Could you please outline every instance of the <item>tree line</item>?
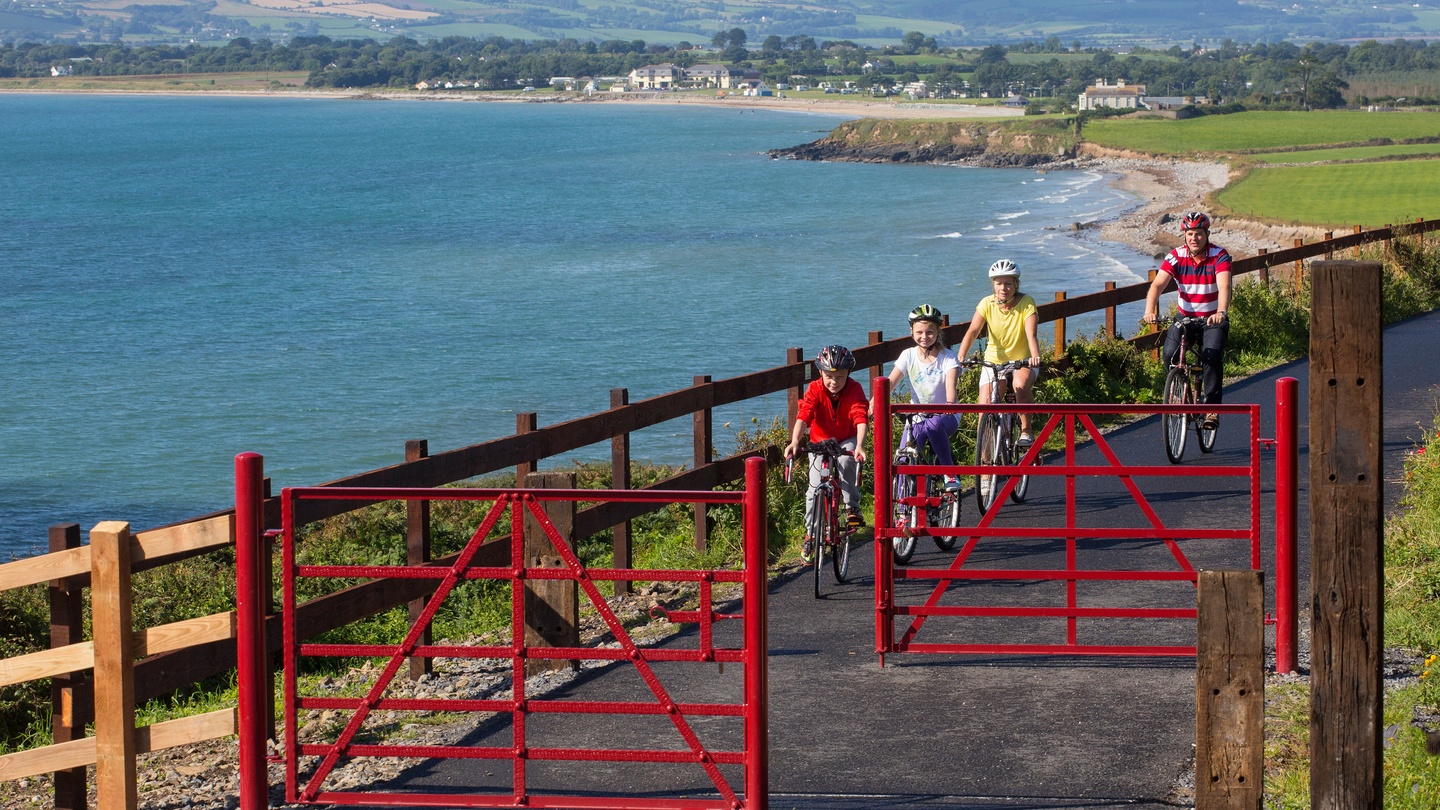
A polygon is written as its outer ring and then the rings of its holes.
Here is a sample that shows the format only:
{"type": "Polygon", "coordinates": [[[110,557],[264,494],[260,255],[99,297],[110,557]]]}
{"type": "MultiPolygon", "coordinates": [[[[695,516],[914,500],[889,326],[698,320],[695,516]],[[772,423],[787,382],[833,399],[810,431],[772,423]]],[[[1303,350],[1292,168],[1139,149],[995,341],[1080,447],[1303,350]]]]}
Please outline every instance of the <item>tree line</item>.
{"type": "MultiPolygon", "coordinates": [[[[1139,50],[1123,55],[1048,40],[970,49],[945,49],[917,31],[904,35],[896,45],[873,47],[800,35],[768,37],[756,44],[739,27],[715,33],[703,51],[686,41],[672,45],[633,40],[590,41],[452,37],[422,42],[411,38],[334,40],[324,36],[298,36],[284,43],[237,37],[224,46],[20,43],[0,47],[0,78],[48,77],[53,66],[69,65],[73,75],[126,75],[254,71],[307,71],[309,87],[409,87],[420,81],[455,81],[492,89],[547,84],[551,76],[623,76],[643,65],[668,61],[686,68],[704,60],[756,69],[774,83],[795,75],[868,77],[873,84],[892,84],[924,78],[933,85],[962,87],[994,96],[1012,93],[1069,100],[1100,79],[1146,85],[1151,96],[1206,96],[1217,102],[1243,102],[1247,107],[1318,108],[1345,106],[1347,79],[1440,70],[1440,42],[1415,41],[1293,44],[1286,42],[1243,45],[1227,40],[1212,49],[1173,47],[1164,51],[1139,50]],[[920,54],[942,59],[910,60],[920,54]]],[[[1387,99],[1352,99],[1361,104],[1387,99]]],[[[1411,103],[1436,102],[1411,97],[1411,103]]]]}

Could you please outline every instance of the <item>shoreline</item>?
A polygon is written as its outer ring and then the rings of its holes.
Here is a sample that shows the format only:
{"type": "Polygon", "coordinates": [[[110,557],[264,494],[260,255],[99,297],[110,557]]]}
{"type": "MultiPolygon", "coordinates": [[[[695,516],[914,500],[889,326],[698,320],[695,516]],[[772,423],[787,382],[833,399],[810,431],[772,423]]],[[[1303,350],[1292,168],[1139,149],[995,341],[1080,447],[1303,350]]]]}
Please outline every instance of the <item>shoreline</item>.
{"type": "MultiPolygon", "coordinates": [[[[515,104],[620,105],[637,108],[691,105],[748,112],[767,111],[802,114],[889,119],[997,119],[1023,116],[1022,109],[989,106],[860,100],[848,101],[804,98],[721,96],[648,92],[547,95],[539,96],[508,93],[378,90],[299,89],[292,86],[281,89],[200,89],[0,88],[0,94],[109,95],[158,95],[181,98],[230,97],[454,103],[474,102],[515,104]]],[[[1097,171],[1113,176],[1108,184],[1137,198],[1135,206],[1101,221],[1076,224],[1075,237],[1117,242],[1157,258],[1182,241],[1175,221],[1183,211],[1207,207],[1204,200],[1230,182],[1230,168],[1222,162],[1192,162],[1119,152],[1082,144],[1080,155],[1046,164],[1043,169],[1097,171]]],[[[1225,215],[1214,215],[1214,239],[1238,258],[1256,255],[1261,247],[1273,251],[1293,245],[1295,239],[1314,241],[1322,238],[1323,228],[1304,226],[1277,226],[1225,215]]]]}

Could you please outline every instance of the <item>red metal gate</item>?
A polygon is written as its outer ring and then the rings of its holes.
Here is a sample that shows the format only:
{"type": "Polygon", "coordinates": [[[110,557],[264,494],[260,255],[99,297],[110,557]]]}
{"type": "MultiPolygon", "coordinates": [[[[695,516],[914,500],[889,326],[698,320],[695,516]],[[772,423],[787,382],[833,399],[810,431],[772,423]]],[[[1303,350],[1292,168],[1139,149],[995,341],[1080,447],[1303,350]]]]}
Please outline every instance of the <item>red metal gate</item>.
{"type": "Polygon", "coordinates": [[[1180,544],[1184,541],[1242,541],[1249,547],[1224,567],[1260,569],[1261,498],[1259,406],[1065,405],[893,405],[886,378],[875,378],[876,649],[882,664],[887,653],[1107,655],[1195,655],[1194,643],[1123,643],[1114,639],[1115,620],[1194,620],[1197,614],[1193,597],[1166,605],[1138,605],[1138,591],[1164,589],[1163,583],[1197,583],[1196,569],[1180,544]],[[925,535],[957,537],[964,544],[940,566],[894,566],[888,541],[907,531],[896,519],[889,483],[893,474],[970,476],[1014,472],[1016,468],[967,464],[893,466],[886,448],[890,447],[892,414],[922,411],[957,413],[1031,413],[1040,425],[1033,444],[1019,464],[1031,478],[1031,501],[1040,487],[1054,499],[1056,481],[1063,483],[1064,520],[1062,525],[1025,525],[1025,506],[1006,503],[1016,481],[1008,477],[991,507],[969,527],[924,529],[925,535]],[[1248,462],[1239,466],[1212,463],[1173,465],[1165,461],[1157,436],[1152,448],[1162,463],[1124,464],[1093,420],[1099,414],[1147,414],[1173,412],[1220,412],[1230,432],[1248,419],[1248,462]],[[1139,478],[1177,476],[1195,479],[1202,485],[1228,478],[1249,497],[1247,522],[1241,527],[1219,527],[1181,517],[1162,513],[1138,485],[1139,478]],[[964,618],[972,623],[1000,619],[1026,622],[1040,640],[925,642],[916,638],[931,618],[964,618]],[[1143,526],[1108,525],[1114,517],[1086,526],[1077,521],[1078,482],[1107,478],[1123,486],[1123,507],[1139,511],[1143,526]],[[1099,568],[1082,565],[1082,556],[1099,543],[1154,546],[1157,540],[1168,553],[1168,566],[1099,568]],[[1050,556],[1058,558],[1063,548],[1063,563],[1047,567],[972,564],[981,542],[1050,544],[1050,556]],[[1002,583],[1016,586],[997,601],[978,603],[966,601],[967,587],[980,592],[983,584],[994,592],[1002,583]],[[1077,434],[1086,433],[1100,463],[1077,464],[1077,434]],[[1041,460],[1042,445],[1056,433],[1064,437],[1064,458],[1041,460]],[[1103,583],[1130,583],[1119,600],[1085,592],[1103,583]],[[1022,604],[1019,598],[1030,586],[1043,590],[1051,597],[1042,604],[1022,604]],[[1082,635],[1082,622],[1091,629],[1110,623],[1096,642],[1082,635]],[[918,586],[907,590],[925,597],[908,601],[899,591],[907,583],[918,586]]]}
{"type": "MultiPolygon", "coordinates": [[[[624,491],[537,489],[470,489],[286,488],[282,493],[286,801],[307,804],[570,808],[767,808],[766,557],[765,479],[763,458],[748,460],[744,492],[624,491]],[[646,570],[585,567],[540,507],[548,501],[733,504],[741,506],[745,563],[741,570],[646,570]],[[393,500],[469,500],[491,502],[486,515],[452,565],[441,566],[296,565],[294,508],[305,500],[375,502],[393,500]],[[428,578],[439,581],[420,616],[396,645],[307,643],[295,635],[296,590],[300,581],[324,579],[428,578]],[[508,761],[510,791],[468,794],[407,792],[372,793],[325,788],[341,757],[388,757],[508,761]],[[668,798],[661,790],[648,796],[580,795],[568,790],[535,791],[526,784],[531,762],[669,763],[703,770],[705,784],[688,794],[719,798],[668,798]],[[670,620],[699,625],[696,648],[653,648],[636,643],[596,586],[606,580],[690,583],[698,592],[698,610],[668,612],[670,620]],[[509,746],[358,744],[355,736],[370,713],[387,712],[487,712],[509,717],[509,746]],[[422,632],[457,585],[473,580],[500,580],[511,585],[510,643],[487,646],[421,645],[422,632]],[[511,694],[493,699],[387,698],[386,693],[407,657],[509,659],[511,694]],[[533,646],[526,641],[524,580],[573,581],[617,643],[613,646],[533,646]],[[635,701],[554,700],[526,694],[526,659],[626,662],[642,679],[651,699],[635,701]],[[669,721],[671,748],[537,746],[527,739],[527,722],[536,715],[653,716],[669,721]],[[733,663],[743,667],[743,699],[739,702],[684,702],[673,697],[651,664],[658,662],[733,663]],[[386,661],[363,697],[300,695],[296,668],[302,657],[379,657],[386,661]],[[313,709],[351,715],[332,742],[296,744],[300,713],[313,709]],[[729,716],[743,722],[743,744],[739,750],[716,750],[697,735],[692,719],[729,716]],[[527,518],[540,526],[564,564],[563,568],[532,568],[523,553],[523,526],[527,518]],[[738,613],[718,613],[712,596],[716,583],[742,583],[744,608],[738,613]],[[510,541],[509,565],[475,565],[476,553],[501,525],[494,542],[510,541]],[[736,647],[716,644],[715,623],[728,620],[743,620],[742,642],[736,647]]],[[[242,750],[254,743],[242,729],[242,750]]]]}

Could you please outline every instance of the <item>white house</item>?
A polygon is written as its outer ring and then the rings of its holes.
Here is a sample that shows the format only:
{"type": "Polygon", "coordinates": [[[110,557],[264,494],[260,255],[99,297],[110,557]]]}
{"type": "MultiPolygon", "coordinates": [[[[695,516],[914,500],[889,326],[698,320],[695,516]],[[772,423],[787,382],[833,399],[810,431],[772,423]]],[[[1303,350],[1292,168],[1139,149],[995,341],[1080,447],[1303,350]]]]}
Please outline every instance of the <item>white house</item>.
{"type": "Polygon", "coordinates": [[[1100,79],[1096,85],[1087,87],[1085,91],[1079,95],[1077,106],[1079,110],[1093,110],[1103,108],[1127,108],[1136,109],[1144,107],[1145,85],[1129,85],[1123,80],[1119,80],[1115,85],[1108,84],[1106,80],[1100,79]]]}
{"type": "Polygon", "coordinates": [[[648,65],[632,70],[629,75],[630,85],[635,88],[652,90],[659,89],[672,89],[680,83],[685,77],[685,70],[673,64],[666,63],[655,65],[648,65]]]}

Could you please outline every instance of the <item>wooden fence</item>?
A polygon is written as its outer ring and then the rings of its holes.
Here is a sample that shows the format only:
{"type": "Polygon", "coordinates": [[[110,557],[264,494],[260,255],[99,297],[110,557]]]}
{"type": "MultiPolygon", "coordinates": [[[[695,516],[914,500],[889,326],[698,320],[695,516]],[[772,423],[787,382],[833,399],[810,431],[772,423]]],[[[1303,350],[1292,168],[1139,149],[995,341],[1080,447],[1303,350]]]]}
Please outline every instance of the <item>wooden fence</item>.
{"type": "MultiPolygon", "coordinates": [[[[234,546],[233,508],[132,535],[127,524],[107,521],[92,528],[89,546],[81,546],[79,525],[65,524],[51,528],[49,554],[0,565],[0,591],[49,582],[51,613],[51,649],[0,661],[0,686],[43,678],[53,679],[54,745],[0,756],[0,781],[54,772],[56,808],[86,807],[86,766],[94,763],[101,807],[134,807],[136,754],[234,734],[236,720],[233,708],[134,729],[134,706],[236,667],[234,612],[224,613],[131,632],[130,577],[134,573],[234,546]],[[89,587],[92,607],[92,640],[82,640],[83,590],[89,587]],[[95,722],[96,737],[84,736],[89,722],[95,722]]],[[[514,467],[522,480],[540,461],[604,442],[611,443],[614,487],[630,487],[630,433],[672,420],[690,417],[694,432],[693,468],[651,485],[651,489],[703,490],[744,479],[744,459],[759,452],[776,461],[776,447],[714,459],[712,409],[786,391],[790,420],[809,375],[809,362],[801,348],[791,348],[782,366],[721,380],[698,375],[691,386],[630,404],[626,388],[613,389],[608,410],[541,428],[536,413],[518,414],[516,434],[432,455],[423,440],[407,443],[405,462],[330,482],[321,486],[438,487],[514,467]]],[[[295,618],[298,639],[306,639],[427,596],[435,580],[372,580],[300,605],[295,618]]],[[[1303,261],[1378,242],[1440,230],[1440,219],[1364,231],[1234,261],[1235,275],[1254,273],[1263,284],[1277,271],[1301,278],[1303,261]]],[[[1106,331],[1116,334],[1116,307],[1145,299],[1149,282],[1117,287],[1112,281],[1103,291],[1071,298],[1062,292],[1038,308],[1040,323],[1054,323],[1057,357],[1066,345],[1066,318],[1103,311],[1106,331]]],[[[608,503],[581,510],[575,515],[574,536],[581,539],[613,528],[615,566],[627,567],[631,558],[629,521],[656,508],[649,504],[608,503]]],[[[912,343],[908,335],[886,341],[878,330],[855,353],[861,374],[875,374],[912,343]]],[[[430,560],[428,510],[417,503],[408,512],[407,540],[410,565],[445,565],[450,559],[430,560]]],[[[358,508],[353,503],[305,501],[298,507],[297,526],[324,519],[358,508]]],[[[279,616],[267,617],[267,646],[273,653],[280,650],[279,616]]],[[[695,540],[703,549],[709,529],[703,506],[696,506],[695,540]]],[[[506,544],[494,544],[475,564],[500,566],[506,544]]],[[[265,527],[279,527],[279,500],[266,495],[265,527]]],[[[1154,349],[1164,336],[1153,332],[1129,339],[1138,350],[1154,349]]],[[[943,328],[948,343],[958,343],[968,322],[943,328]]],[[[415,660],[411,674],[421,673],[428,662],[415,660]]]]}

